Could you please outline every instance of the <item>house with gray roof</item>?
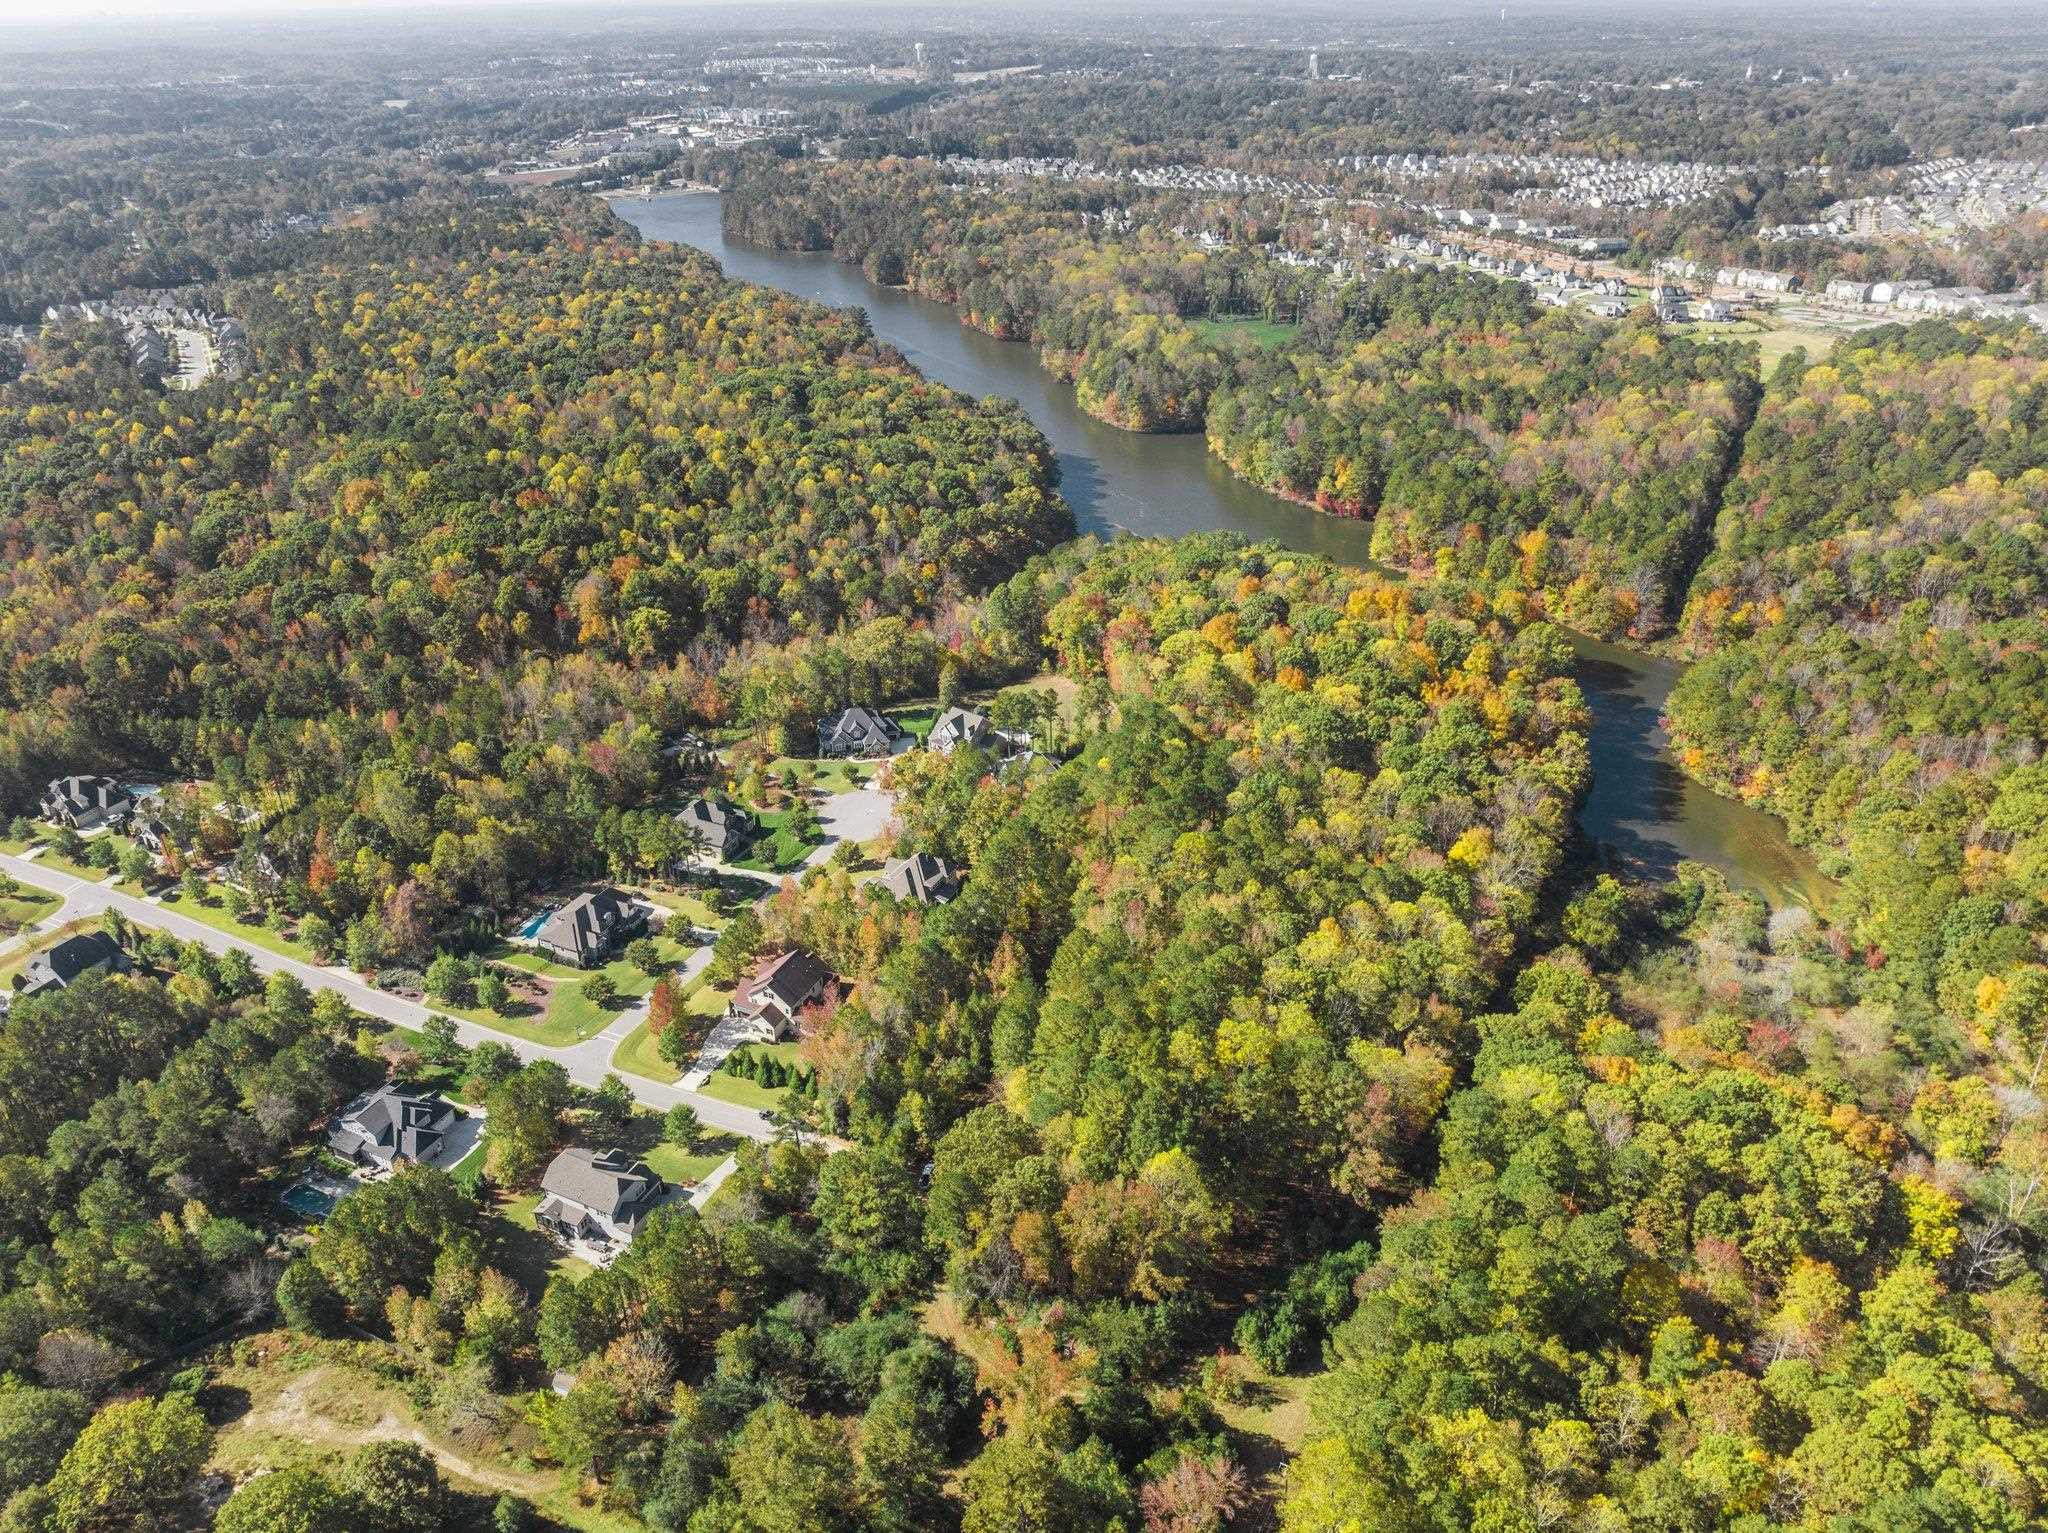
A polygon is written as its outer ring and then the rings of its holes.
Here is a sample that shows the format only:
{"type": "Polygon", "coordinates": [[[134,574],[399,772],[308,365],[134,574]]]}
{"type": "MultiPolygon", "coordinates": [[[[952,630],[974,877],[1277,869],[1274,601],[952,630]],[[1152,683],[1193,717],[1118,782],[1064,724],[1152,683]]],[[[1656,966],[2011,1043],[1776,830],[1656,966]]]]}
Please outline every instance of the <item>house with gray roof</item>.
{"type": "Polygon", "coordinates": [[[727,1019],[741,1024],[743,1031],[765,1042],[786,1039],[796,1032],[797,1017],[803,1008],[820,1000],[834,980],[833,972],[817,957],[798,947],[765,961],[751,977],[741,982],[728,1009],[727,1019]]]}
{"type": "Polygon", "coordinates": [[[889,755],[904,731],[893,720],[868,707],[853,706],[819,721],[819,755],[830,757],[889,755]]]}
{"type": "Polygon", "coordinates": [[[574,1146],[559,1153],[542,1176],[542,1198],[535,1211],[536,1225],[566,1242],[602,1245],[630,1243],[645,1217],[666,1193],[666,1183],[643,1162],[618,1148],[598,1150],[574,1146]]]}
{"type": "Polygon", "coordinates": [[[958,877],[945,860],[921,852],[885,863],[879,882],[900,901],[927,904],[945,903],[958,895],[959,887],[958,877]]]}
{"type": "Polygon", "coordinates": [[[349,1103],[329,1125],[326,1137],[329,1148],[355,1164],[391,1168],[403,1162],[431,1162],[440,1154],[456,1116],[454,1108],[435,1093],[394,1082],[349,1103]]]}
{"type": "Polygon", "coordinates": [[[720,795],[704,795],[691,800],[675,818],[694,838],[704,852],[719,860],[726,860],[743,853],[758,832],[758,826],[752,815],[720,795]]]}
{"type": "Polygon", "coordinates": [[[35,955],[18,976],[16,994],[23,998],[67,988],[88,974],[127,972],[132,966],[127,956],[113,938],[103,932],[85,932],[68,937],[35,955]]]}
{"type": "Polygon", "coordinates": [[[51,823],[66,826],[81,832],[123,826],[133,811],[134,800],[127,790],[110,778],[94,776],[71,776],[51,781],[40,803],[41,817],[51,823]]]}
{"type": "Polygon", "coordinates": [[[556,909],[534,935],[535,948],[562,963],[585,968],[601,967],[630,939],[646,931],[648,911],[640,904],[607,887],[586,893],[556,909]]]}
{"type": "Polygon", "coordinates": [[[948,755],[959,746],[985,747],[994,737],[995,733],[989,719],[983,713],[955,705],[939,714],[927,739],[927,748],[948,755]]]}

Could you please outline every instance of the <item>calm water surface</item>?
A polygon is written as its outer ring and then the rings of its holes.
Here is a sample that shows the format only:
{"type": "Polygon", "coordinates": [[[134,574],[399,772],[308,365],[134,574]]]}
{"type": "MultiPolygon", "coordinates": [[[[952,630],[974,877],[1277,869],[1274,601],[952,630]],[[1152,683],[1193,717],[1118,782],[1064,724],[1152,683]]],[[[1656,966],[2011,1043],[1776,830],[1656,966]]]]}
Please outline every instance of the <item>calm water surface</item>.
{"type": "MultiPolygon", "coordinates": [[[[960,324],[952,307],[868,282],[860,271],[824,255],[775,252],[725,240],[715,192],[616,200],[614,210],[647,237],[689,244],[714,255],[730,275],[834,306],[864,308],[875,330],[928,376],[969,394],[1006,396],[1020,402],[1057,452],[1063,491],[1083,532],[1171,536],[1223,528],[1352,564],[1369,564],[1370,523],[1333,517],[1278,499],[1235,478],[1207,453],[1200,437],[1131,434],[1103,424],[1078,409],[1072,390],[1041,369],[1032,348],[987,337],[960,324]]],[[[1593,712],[1590,747],[1595,776],[1580,818],[1588,834],[1644,873],[1663,874],[1685,858],[1705,862],[1776,903],[1824,897],[1827,883],[1772,817],[1713,794],[1684,776],[1670,758],[1659,718],[1679,666],[1577,636],[1581,680],[1593,712]]]]}

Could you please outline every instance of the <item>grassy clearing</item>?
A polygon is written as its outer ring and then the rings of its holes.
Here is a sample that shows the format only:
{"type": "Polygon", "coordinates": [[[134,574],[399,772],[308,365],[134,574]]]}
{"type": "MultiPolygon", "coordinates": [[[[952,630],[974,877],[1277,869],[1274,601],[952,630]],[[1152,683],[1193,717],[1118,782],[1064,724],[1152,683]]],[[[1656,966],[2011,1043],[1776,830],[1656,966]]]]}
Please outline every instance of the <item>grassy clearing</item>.
{"type": "Polygon", "coordinates": [[[706,1136],[694,1150],[687,1151],[678,1146],[664,1142],[655,1144],[641,1153],[649,1167],[673,1185],[692,1188],[709,1176],[731,1153],[737,1142],[733,1138],[706,1136]]]}
{"type": "Polygon", "coordinates": [[[113,876],[113,870],[94,867],[87,863],[63,857],[53,850],[45,850],[35,861],[38,868],[46,868],[89,883],[101,883],[113,876]]]}
{"type": "Polygon", "coordinates": [[[1248,1357],[1239,1356],[1245,1384],[1236,1402],[1218,1401],[1218,1412],[1231,1438],[1234,1454],[1251,1478],[1254,1499],[1231,1525],[1251,1533],[1263,1533],[1278,1526],[1278,1509],[1284,1493],[1286,1466],[1305,1441],[1309,1427],[1308,1397],[1313,1379],[1309,1376],[1276,1376],[1267,1373],[1248,1357]]]}
{"type": "Polygon", "coordinates": [[[864,787],[872,780],[878,770],[878,763],[859,759],[837,758],[814,759],[810,758],[780,757],[770,763],[766,773],[778,782],[786,773],[794,772],[801,781],[823,793],[834,794],[864,787]]]}
{"type": "Polygon", "coordinates": [[[695,928],[715,930],[722,929],[725,922],[701,895],[681,890],[657,889],[644,887],[634,887],[631,892],[680,917],[695,928]]]}
{"type": "Polygon", "coordinates": [[[590,1264],[563,1251],[550,1236],[540,1232],[533,1216],[541,1198],[536,1189],[499,1194],[493,1215],[482,1224],[490,1263],[522,1285],[537,1302],[551,1276],[561,1275],[577,1281],[596,1270],[590,1264]]]}
{"type": "Polygon", "coordinates": [[[1204,339],[1214,344],[1236,347],[1243,346],[1270,348],[1286,343],[1298,336],[1299,324],[1245,316],[1217,318],[1193,321],[1190,326],[1204,339]]]}

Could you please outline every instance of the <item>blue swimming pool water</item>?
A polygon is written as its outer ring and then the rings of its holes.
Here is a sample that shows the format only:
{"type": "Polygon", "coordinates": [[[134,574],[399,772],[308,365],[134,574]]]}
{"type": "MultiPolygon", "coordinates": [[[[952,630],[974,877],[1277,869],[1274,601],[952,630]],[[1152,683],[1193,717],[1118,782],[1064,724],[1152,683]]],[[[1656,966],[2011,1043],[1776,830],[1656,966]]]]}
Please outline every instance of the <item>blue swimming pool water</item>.
{"type": "Polygon", "coordinates": [[[310,1220],[323,1220],[331,1213],[339,1200],[307,1181],[295,1184],[280,1195],[280,1201],[293,1211],[310,1220]]]}
{"type": "Polygon", "coordinates": [[[519,929],[518,935],[527,939],[533,939],[553,912],[551,908],[540,911],[526,921],[519,929]]]}

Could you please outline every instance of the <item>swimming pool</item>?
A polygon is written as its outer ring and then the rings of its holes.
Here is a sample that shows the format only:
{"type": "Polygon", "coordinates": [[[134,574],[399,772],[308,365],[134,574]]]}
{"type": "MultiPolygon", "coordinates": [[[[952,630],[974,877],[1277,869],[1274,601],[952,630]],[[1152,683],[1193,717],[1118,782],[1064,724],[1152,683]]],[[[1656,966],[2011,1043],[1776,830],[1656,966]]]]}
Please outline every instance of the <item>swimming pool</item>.
{"type": "Polygon", "coordinates": [[[280,1195],[280,1201],[287,1207],[304,1218],[314,1221],[324,1220],[333,1210],[340,1200],[339,1192],[326,1190],[319,1182],[309,1179],[296,1183],[280,1195]]]}
{"type": "Polygon", "coordinates": [[[522,938],[530,940],[536,937],[539,931],[553,913],[553,908],[549,907],[540,911],[526,921],[518,930],[518,935],[522,938]]]}

